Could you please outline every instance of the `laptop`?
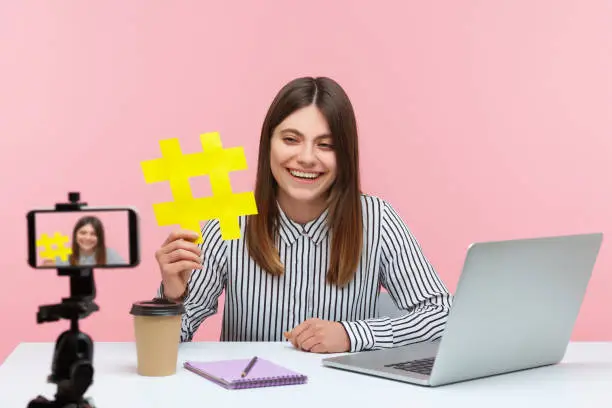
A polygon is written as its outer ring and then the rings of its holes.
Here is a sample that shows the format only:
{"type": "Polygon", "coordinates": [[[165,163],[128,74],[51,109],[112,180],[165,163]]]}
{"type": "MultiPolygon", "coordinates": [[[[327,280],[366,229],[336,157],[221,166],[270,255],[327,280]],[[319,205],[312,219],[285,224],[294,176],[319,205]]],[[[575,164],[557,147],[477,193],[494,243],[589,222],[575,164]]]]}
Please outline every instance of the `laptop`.
{"type": "Polygon", "coordinates": [[[469,246],[445,329],[440,339],[387,349],[351,353],[322,359],[324,366],[430,387],[438,386],[556,364],[562,360],[569,342],[603,238],[603,233],[562,236],[475,243],[469,246]]]}

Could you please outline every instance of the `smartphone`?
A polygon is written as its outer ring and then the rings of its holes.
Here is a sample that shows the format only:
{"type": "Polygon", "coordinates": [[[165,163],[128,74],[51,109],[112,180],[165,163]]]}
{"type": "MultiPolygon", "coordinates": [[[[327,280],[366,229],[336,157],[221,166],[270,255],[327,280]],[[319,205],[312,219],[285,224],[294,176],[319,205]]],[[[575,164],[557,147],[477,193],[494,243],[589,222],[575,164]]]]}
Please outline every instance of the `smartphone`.
{"type": "Polygon", "coordinates": [[[139,217],[136,209],[129,207],[87,207],[82,209],[66,210],[58,210],[54,208],[32,210],[27,213],[28,239],[28,262],[31,267],[39,269],[72,269],[85,267],[94,268],[127,268],[136,266],[140,263],[139,236],[139,217]]]}

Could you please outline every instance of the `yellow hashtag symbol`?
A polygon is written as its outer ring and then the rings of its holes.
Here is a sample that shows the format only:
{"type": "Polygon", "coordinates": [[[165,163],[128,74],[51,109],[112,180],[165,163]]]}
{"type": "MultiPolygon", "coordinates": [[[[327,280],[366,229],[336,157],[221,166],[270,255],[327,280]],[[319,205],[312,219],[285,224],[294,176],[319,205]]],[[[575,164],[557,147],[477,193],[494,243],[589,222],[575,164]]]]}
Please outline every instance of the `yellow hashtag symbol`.
{"type": "MultiPolygon", "coordinates": [[[[159,225],[164,226],[178,224],[183,228],[195,231],[199,236],[201,220],[219,219],[223,239],[227,240],[240,238],[239,215],[258,214],[253,192],[233,193],[229,176],[230,171],[246,170],[247,166],[243,149],[238,147],[223,149],[218,131],[199,135],[203,151],[183,155],[177,138],[160,140],[162,158],[145,161],[141,163],[146,183],[169,181],[174,201],[153,204],[154,213],[159,225]],[[213,196],[197,198],[193,196],[188,178],[205,175],[209,176],[213,196]]],[[[201,235],[195,243],[201,243],[201,235]]]]}
{"type": "Polygon", "coordinates": [[[66,261],[68,256],[72,253],[72,249],[68,246],[63,245],[69,242],[69,237],[61,234],[59,232],[55,232],[51,238],[46,234],[42,234],[36,243],[38,247],[42,247],[41,256],[44,259],[54,259],[59,256],[62,261],[66,261]]]}

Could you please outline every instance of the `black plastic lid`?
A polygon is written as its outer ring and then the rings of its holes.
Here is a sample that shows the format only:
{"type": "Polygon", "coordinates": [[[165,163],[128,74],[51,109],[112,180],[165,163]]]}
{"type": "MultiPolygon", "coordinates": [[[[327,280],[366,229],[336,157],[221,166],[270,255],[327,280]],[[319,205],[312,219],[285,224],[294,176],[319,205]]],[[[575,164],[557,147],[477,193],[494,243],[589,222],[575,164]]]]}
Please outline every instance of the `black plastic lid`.
{"type": "Polygon", "coordinates": [[[182,314],[185,312],[184,305],[181,303],[174,302],[161,298],[155,298],[155,299],[148,301],[135,302],[132,306],[130,314],[140,316],[174,316],[182,314]]]}

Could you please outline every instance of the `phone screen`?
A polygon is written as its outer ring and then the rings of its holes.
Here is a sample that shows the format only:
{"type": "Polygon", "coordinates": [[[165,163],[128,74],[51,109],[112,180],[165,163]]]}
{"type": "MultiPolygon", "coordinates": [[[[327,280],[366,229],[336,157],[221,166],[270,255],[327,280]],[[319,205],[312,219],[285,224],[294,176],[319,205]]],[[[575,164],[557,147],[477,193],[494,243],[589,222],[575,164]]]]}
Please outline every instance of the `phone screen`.
{"type": "Polygon", "coordinates": [[[34,211],[28,214],[30,242],[30,264],[37,268],[88,267],[129,267],[137,263],[137,236],[135,216],[134,210],[126,209],[101,209],[83,210],[71,212],[41,211],[34,211]],[[36,265],[32,264],[33,257],[36,265]]]}

